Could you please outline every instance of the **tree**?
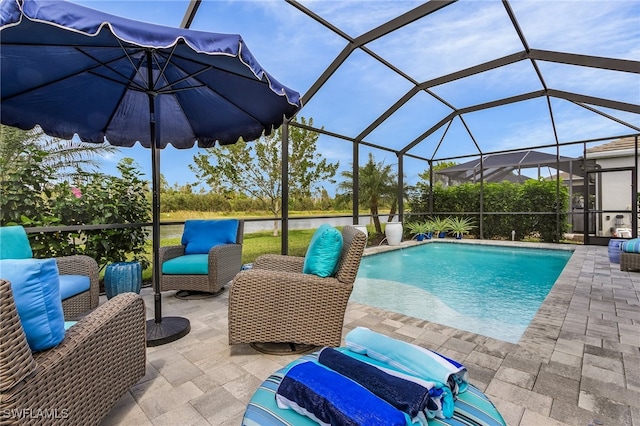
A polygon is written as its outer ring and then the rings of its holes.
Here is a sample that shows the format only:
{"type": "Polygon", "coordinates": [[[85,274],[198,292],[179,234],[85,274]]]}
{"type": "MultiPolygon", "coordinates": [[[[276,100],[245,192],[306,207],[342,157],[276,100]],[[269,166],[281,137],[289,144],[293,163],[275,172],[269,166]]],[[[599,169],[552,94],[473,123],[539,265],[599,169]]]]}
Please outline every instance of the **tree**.
{"type": "MultiPolygon", "coordinates": [[[[124,158],[116,165],[121,176],[111,176],[99,173],[87,173],[82,182],[72,187],[64,181],[56,186],[54,191],[55,197],[52,201],[52,212],[64,225],[110,224],[136,224],[150,222],[151,205],[148,195],[147,181],[143,180],[137,166],[131,158],[124,158]]],[[[70,236],[83,242],[82,247],[75,247],[73,252],[80,252],[94,258],[102,268],[110,262],[133,260],[141,262],[143,268],[148,267],[150,263],[146,255],[146,241],[149,233],[144,227],[89,230],[69,234],[70,236]]],[[[47,253],[51,255],[60,255],[57,253],[47,253]]]]}
{"type": "MultiPolygon", "coordinates": [[[[435,172],[457,165],[458,163],[454,161],[441,161],[433,164],[434,178],[434,185],[439,184],[445,185],[447,182],[447,178],[443,175],[439,175],[435,173],[435,172]]],[[[426,170],[418,175],[421,180],[418,184],[418,186],[425,185],[428,189],[430,181],[430,172],[431,168],[427,168],[426,170]]]]}
{"type": "Polygon", "coordinates": [[[57,180],[66,180],[71,183],[85,172],[97,168],[96,158],[115,152],[119,149],[106,143],[100,144],[86,143],[56,138],[47,135],[37,126],[27,131],[2,125],[0,140],[0,161],[3,166],[2,170],[18,173],[22,173],[21,167],[26,166],[29,162],[29,156],[35,150],[39,151],[40,166],[48,168],[54,172],[57,180]]]}
{"type": "MultiPolygon", "coordinates": [[[[261,201],[264,207],[277,218],[283,208],[282,201],[281,173],[282,169],[282,133],[279,129],[271,135],[262,137],[254,143],[247,143],[241,140],[236,144],[215,148],[209,148],[206,153],[195,155],[194,160],[195,165],[190,165],[191,169],[201,181],[205,181],[214,191],[230,193],[243,193],[261,201]]],[[[332,183],[339,163],[330,163],[316,151],[316,144],[319,137],[318,133],[294,126],[289,126],[289,193],[291,197],[309,197],[321,191],[321,183],[325,181],[332,183]]],[[[274,236],[278,236],[278,220],[274,224],[274,236]]],[[[302,116],[300,124],[307,125],[306,119],[302,116]]],[[[313,120],[309,119],[308,125],[313,126],[313,120]]]]}
{"type": "MultiPolygon", "coordinates": [[[[0,225],[20,224],[28,227],[43,226],[124,223],[147,223],[150,218],[150,205],[148,198],[147,182],[140,178],[140,173],[131,159],[122,159],[118,165],[121,177],[108,176],[100,173],[83,171],[83,167],[93,163],[93,157],[104,150],[96,150],[84,144],[76,149],[69,149],[71,142],[45,138],[40,130],[24,131],[2,125],[2,137],[0,141],[0,225]],[[67,177],[71,182],[61,179],[59,173],[67,177]]],[[[94,258],[103,267],[109,262],[135,259],[141,262],[144,268],[149,262],[146,257],[146,241],[147,231],[143,228],[122,228],[97,230],[44,232],[30,233],[29,238],[35,257],[49,257],[85,254],[94,258]]]]}
{"type": "MultiPolygon", "coordinates": [[[[384,161],[376,164],[373,154],[369,153],[368,162],[363,166],[359,167],[359,180],[358,184],[359,202],[362,207],[368,207],[373,218],[375,228],[377,233],[382,234],[382,230],[379,218],[379,208],[382,203],[387,203],[391,205],[391,215],[395,214],[395,210],[397,207],[397,175],[393,170],[392,165],[385,165],[384,161]]],[[[340,174],[346,179],[338,184],[338,189],[343,192],[341,196],[347,196],[351,197],[353,193],[353,171],[344,171],[340,174]]]]}

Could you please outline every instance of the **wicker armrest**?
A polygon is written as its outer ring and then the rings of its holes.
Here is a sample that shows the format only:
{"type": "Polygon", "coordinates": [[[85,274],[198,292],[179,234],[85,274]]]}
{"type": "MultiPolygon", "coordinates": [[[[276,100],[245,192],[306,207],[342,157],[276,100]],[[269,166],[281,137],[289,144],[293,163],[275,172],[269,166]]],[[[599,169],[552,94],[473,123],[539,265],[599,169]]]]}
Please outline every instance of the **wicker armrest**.
{"type": "Polygon", "coordinates": [[[56,410],[68,420],[69,424],[97,424],[123,394],[145,374],[146,351],[145,308],[142,299],[134,293],[126,293],[117,296],[97,308],[68,330],[63,341],[57,347],[32,355],[38,367],[33,373],[2,394],[2,406],[7,409],[56,410]]]}
{"type": "Polygon", "coordinates": [[[223,244],[211,248],[208,255],[209,271],[209,276],[214,275],[218,277],[228,276],[232,277],[240,271],[242,266],[242,244],[223,244]]]}
{"type": "Polygon", "coordinates": [[[272,254],[264,254],[255,259],[253,266],[254,269],[264,269],[276,271],[283,271],[297,273],[302,273],[304,262],[304,257],[291,256],[272,254]]]}
{"type": "Polygon", "coordinates": [[[85,255],[74,255],[72,256],[59,257],[55,258],[58,268],[60,274],[65,275],[77,275],[98,276],[98,263],[92,258],[85,255]]]}
{"type": "Polygon", "coordinates": [[[159,252],[159,256],[160,264],[171,259],[184,255],[185,246],[181,245],[177,245],[173,246],[166,246],[160,247],[159,252]]]}
{"type": "Polygon", "coordinates": [[[55,258],[60,275],[81,275],[88,276],[90,280],[89,297],[86,304],[83,302],[78,302],[78,306],[70,307],[70,309],[65,309],[65,315],[70,315],[72,316],[81,314],[97,307],[99,302],[99,269],[96,260],[91,257],[83,255],[68,256],[55,258]]]}

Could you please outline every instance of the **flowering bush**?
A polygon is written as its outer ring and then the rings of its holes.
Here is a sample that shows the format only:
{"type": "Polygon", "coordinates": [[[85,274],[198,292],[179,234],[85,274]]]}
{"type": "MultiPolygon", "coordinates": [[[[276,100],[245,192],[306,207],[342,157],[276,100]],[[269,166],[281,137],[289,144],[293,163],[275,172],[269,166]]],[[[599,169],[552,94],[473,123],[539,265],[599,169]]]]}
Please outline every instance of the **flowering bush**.
{"type": "MultiPolygon", "coordinates": [[[[147,184],[141,177],[141,173],[135,168],[131,159],[124,159],[117,165],[120,176],[111,176],[100,173],[81,173],[72,187],[66,182],[54,183],[52,170],[42,170],[35,161],[31,172],[8,177],[2,181],[0,204],[2,212],[1,225],[20,224],[26,227],[45,226],[123,224],[149,223],[150,219],[150,207],[147,184]]],[[[76,254],[85,254],[95,259],[101,268],[112,262],[135,260],[141,262],[143,269],[149,266],[145,245],[148,232],[145,228],[135,227],[126,228],[30,233],[29,237],[35,257],[52,257],[76,254]]]]}

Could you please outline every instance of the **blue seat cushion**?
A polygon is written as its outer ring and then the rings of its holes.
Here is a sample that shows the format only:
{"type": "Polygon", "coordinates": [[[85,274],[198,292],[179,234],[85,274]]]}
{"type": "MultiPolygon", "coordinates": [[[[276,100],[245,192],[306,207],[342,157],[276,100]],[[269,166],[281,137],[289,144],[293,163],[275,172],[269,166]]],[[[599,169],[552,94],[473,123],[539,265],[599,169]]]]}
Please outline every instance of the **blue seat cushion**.
{"type": "Polygon", "coordinates": [[[82,293],[90,289],[90,279],[88,276],[78,275],[59,275],[60,286],[60,290],[61,300],[64,300],[68,298],[82,293]]]}
{"type": "Polygon", "coordinates": [[[177,257],[164,262],[162,265],[162,273],[168,275],[208,275],[208,254],[191,254],[177,257]]]}
{"type": "Polygon", "coordinates": [[[182,237],[181,244],[185,246],[185,254],[207,254],[212,247],[224,244],[235,244],[239,225],[238,220],[232,219],[226,220],[186,220],[182,237]]]}
{"type": "Polygon", "coordinates": [[[22,226],[8,226],[4,227],[0,227],[0,259],[28,259],[33,257],[32,251],[26,232],[22,226]]]}
{"type": "Polygon", "coordinates": [[[33,352],[45,350],[56,346],[63,340],[65,332],[64,323],[64,317],[61,300],[57,265],[55,259],[10,259],[0,260],[0,276],[10,282],[18,314],[29,345],[33,352]]]}
{"type": "Polygon", "coordinates": [[[338,261],[340,257],[343,243],[343,239],[340,231],[328,224],[322,224],[316,231],[312,237],[311,241],[306,253],[303,266],[303,272],[307,274],[313,274],[322,277],[332,276],[336,272],[338,261]]]}

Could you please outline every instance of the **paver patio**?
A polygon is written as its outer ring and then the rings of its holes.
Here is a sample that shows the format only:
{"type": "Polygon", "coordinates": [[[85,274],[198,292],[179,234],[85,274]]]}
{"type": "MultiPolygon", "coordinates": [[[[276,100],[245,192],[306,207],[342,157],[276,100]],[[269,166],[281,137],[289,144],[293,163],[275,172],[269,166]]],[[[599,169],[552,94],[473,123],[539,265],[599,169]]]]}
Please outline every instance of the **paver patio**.
{"type": "MultiPolygon", "coordinates": [[[[343,336],[356,326],[365,326],[382,333],[435,350],[464,363],[468,368],[471,382],[485,392],[496,405],[509,425],[640,425],[640,272],[620,272],[618,264],[609,263],[607,247],[575,246],[575,252],[519,343],[513,344],[395,313],[355,303],[349,303],[345,319],[343,336]]],[[[296,357],[259,354],[247,345],[228,346],[227,341],[227,313],[228,291],[218,298],[186,301],[173,297],[173,291],[163,295],[163,315],[189,317],[192,329],[187,336],[173,343],[147,349],[147,375],[125,394],[104,420],[102,425],[240,425],[245,407],[256,387],[275,370],[296,357]]],[[[142,292],[147,306],[147,318],[153,318],[153,293],[146,287],[142,292]]]]}

